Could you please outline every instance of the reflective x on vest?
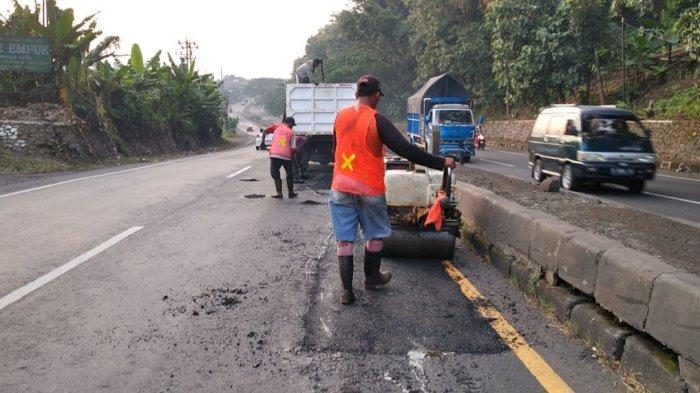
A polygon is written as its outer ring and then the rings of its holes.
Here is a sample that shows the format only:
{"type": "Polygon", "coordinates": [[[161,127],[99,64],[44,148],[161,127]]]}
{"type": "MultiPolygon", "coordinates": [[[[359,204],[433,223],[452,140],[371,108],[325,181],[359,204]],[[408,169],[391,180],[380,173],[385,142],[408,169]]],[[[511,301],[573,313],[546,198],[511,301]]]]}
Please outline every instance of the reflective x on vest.
{"type": "Polygon", "coordinates": [[[345,170],[349,170],[351,173],[354,170],[352,165],[352,161],[356,160],[356,156],[354,153],[349,156],[351,157],[347,157],[345,153],[342,153],[343,165],[342,163],[341,169],[345,170]]]}

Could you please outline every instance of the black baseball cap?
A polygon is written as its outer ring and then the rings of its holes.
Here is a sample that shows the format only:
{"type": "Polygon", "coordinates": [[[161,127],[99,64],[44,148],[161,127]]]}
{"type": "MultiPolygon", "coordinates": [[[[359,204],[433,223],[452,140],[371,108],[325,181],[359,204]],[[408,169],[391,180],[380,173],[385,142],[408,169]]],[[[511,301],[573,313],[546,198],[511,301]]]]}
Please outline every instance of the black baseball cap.
{"type": "Polygon", "coordinates": [[[292,117],[285,117],[282,122],[292,127],[296,126],[295,119],[292,117]]]}
{"type": "Polygon", "coordinates": [[[376,77],[372,75],[362,75],[357,81],[357,92],[368,93],[380,92],[380,96],[383,96],[383,93],[381,91],[381,84],[380,80],[376,77]]]}

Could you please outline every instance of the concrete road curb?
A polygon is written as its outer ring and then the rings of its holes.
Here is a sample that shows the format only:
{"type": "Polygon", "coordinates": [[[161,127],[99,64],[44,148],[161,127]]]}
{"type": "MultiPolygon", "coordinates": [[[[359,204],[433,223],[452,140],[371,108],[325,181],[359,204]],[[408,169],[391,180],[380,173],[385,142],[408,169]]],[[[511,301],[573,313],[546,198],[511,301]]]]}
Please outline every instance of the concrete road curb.
{"type": "Polygon", "coordinates": [[[544,213],[528,209],[482,188],[459,182],[454,188],[469,242],[478,239],[479,248],[488,252],[482,254],[495,261],[502,273],[515,275],[521,287],[526,287],[520,278],[531,281],[531,273],[541,270],[557,277],[585,295],[592,296],[591,300],[620,320],[649,335],[695,364],[700,363],[700,278],[670,265],[656,257],[633,250],[616,241],[591,233],[544,213]]]}

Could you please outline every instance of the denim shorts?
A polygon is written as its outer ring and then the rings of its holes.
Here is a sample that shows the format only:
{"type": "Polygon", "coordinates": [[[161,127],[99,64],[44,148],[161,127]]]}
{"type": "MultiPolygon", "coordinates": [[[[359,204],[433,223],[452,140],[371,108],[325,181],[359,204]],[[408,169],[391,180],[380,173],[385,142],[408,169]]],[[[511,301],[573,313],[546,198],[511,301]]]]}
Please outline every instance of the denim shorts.
{"type": "Polygon", "coordinates": [[[358,223],[362,230],[362,235],[365,240],[387,238],[391,233],[391,229],[389,217],[386,204],[386,199],[384,195],[371,196],[352,194],[334,190],[331,190],[329,198],[330,213],[332,221],[336,241],[353,242],[357,240],[358,223]]]}

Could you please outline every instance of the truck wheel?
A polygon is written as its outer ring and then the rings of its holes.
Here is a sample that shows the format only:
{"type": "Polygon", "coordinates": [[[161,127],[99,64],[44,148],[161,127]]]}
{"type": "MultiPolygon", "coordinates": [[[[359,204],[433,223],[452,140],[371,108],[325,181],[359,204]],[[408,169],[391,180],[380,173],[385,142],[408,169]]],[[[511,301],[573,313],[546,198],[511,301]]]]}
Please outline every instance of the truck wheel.
{"type": "Polygon", "coordinates": [[[465,156],[463,156],[461,162],[462,164],[466,162],[466,163],[470,163],[471,157],[472,156],[467,155],[465,156]]]}
{"type": "Polygon", "coordinates": [[[645,181],[643,180],[635,180],[627,184],[628,190],[632,193],[637,194],[641,193],[644,189],[645,185],[645,181]]]}
{"type": "Polygon", "coordinates": [[[542,166],[541,161],[540,159],[536,159],[531,173],[532,177],[536,182],[541,183],[546,177],[546,176],[542,171],[542,166]]]}
{"type": "Polygon", "coordinates": [[[579,180],[575,176],[572,168],[570,164],[566,164],[562,170],[561,175],[561,183],[564,188],[568,190],[573,191],[579,188],[579,180]]]}

